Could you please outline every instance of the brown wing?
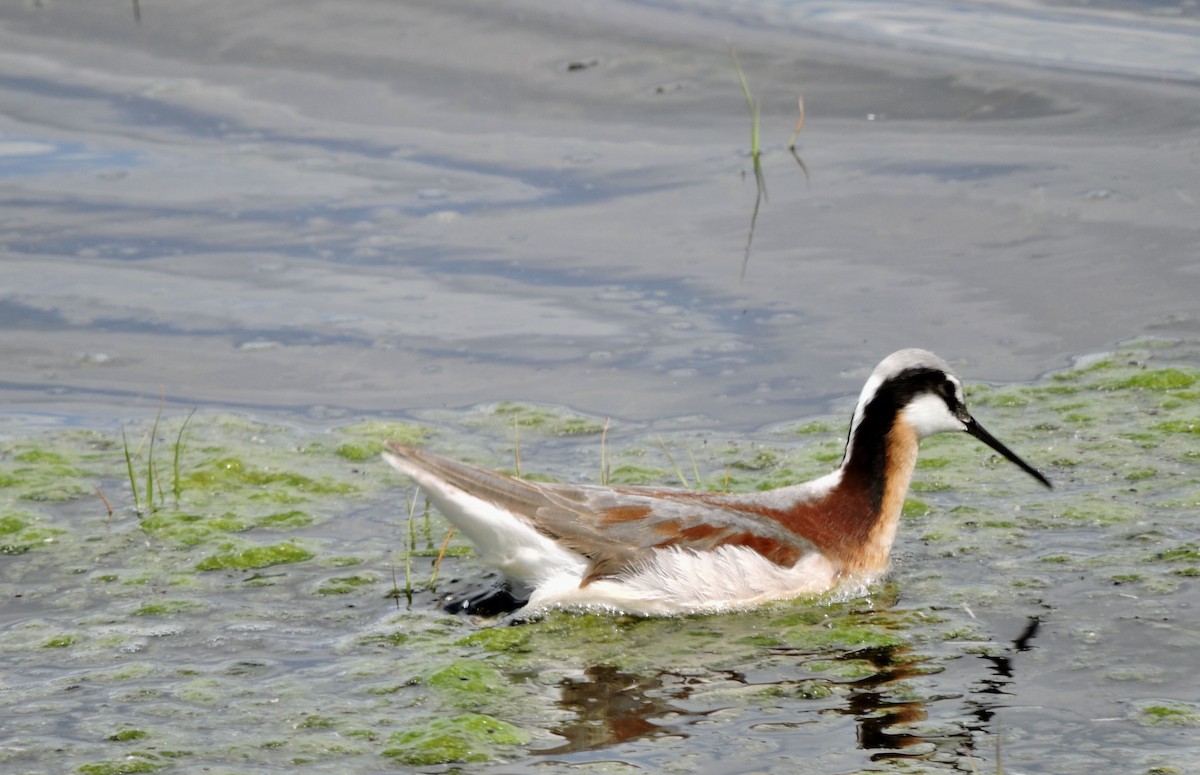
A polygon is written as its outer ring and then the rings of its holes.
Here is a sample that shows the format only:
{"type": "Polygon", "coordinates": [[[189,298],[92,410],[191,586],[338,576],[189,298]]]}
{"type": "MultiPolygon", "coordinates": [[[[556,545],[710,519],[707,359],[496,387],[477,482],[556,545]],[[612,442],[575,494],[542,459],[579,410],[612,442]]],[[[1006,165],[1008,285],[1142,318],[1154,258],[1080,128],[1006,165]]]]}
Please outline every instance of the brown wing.
{"type": "Polygon", "coordinates": [[[777,518],[762,510],[749,510],[718,494],[647,488],[615,488],[593,485],[550,484],[530,482],[389,441],[388,449],[408,465],[416,467],[457,488],[512,512],[542,533],[592,561],[584,583],[601,578],[617,576],[649,558],[654,550],[671,546],[703,553],[723,546],[746,546],[781,566],[790,566],[813,549],[812,544],[784,527],[777,518]]]}

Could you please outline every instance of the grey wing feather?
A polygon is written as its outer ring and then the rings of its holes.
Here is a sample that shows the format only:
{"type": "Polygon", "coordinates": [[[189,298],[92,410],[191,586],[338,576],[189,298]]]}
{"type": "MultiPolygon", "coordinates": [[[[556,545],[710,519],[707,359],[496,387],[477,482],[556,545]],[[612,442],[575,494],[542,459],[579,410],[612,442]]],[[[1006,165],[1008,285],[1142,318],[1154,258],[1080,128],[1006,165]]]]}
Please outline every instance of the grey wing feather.
{"type": "Polygon", "coordinates": [[[726,543],[767,543],[781,548],[781,557],[793,558],[812,549],[811,544],[787,530],[775,520],[722,504],[720,495],[708,493],[530,482],[389,441],[388,449],[410,466],[415,466],[456,487],[514,513],[544,535],[554,539],[592,562],[584,582],[617,575],[650,558],[654,550],[669,546],[701,552],[711,551],[726,543]]]}

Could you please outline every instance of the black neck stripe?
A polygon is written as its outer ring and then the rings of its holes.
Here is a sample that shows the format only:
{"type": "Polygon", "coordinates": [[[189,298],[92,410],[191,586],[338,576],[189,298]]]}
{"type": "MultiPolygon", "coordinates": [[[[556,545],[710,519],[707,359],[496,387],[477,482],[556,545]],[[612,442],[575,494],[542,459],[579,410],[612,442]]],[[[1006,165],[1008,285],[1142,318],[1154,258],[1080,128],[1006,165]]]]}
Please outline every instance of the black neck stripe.
{"type": "Polygon", "coordinates": [[[869,491],[873,508],[881,508],[885,487],[887,459],[887,438],[899,413],[919,395],[926,393],[944,396],[946,390],[954,391],[942,370],[925,367],[907,369],[884,381],[863,409],[861,421],[848,438],[843,468],[846,476],[869,491]]]}

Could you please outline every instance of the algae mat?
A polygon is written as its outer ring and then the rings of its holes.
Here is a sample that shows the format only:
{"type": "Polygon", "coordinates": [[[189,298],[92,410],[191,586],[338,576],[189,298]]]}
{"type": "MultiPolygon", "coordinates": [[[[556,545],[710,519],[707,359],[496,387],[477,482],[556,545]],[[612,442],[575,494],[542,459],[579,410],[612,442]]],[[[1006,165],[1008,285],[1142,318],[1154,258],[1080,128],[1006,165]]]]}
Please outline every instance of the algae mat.
{"type": "MultiPolygon", "coordinates": [[[[289,771],[704,772],[1196,772],[1200,760],[1197,655],[1200,560],[1200,352],[1194,344],[1145,341],[1030,385],[972,388],[968,397],[978,419],[1056,481],[1050,494],[969,438],[940,436],[925,442],[890,578],[863,600],[803,600],[734,615],[655,620],[559,613],[517,627],[491,627],[440,613],[439,597],[484,583],[489,575],[454,537],[445,545],[449,527],[377,459],[386,437],[426,443],[460,457],[550,478],[599,478],[604,421],[556,407],[503,404],[319,431],[235,416],[166,413],[155,426],[25,430],[14,417],[0,439],[0,693],[0,768],[7,772],[75,771],[80,773],[289,771]]],[[[839,415],[778,425],[737,441],[713,434],[663,434],[613,426],[603,467],[612,481],[672,483],[681,478],[710,487],[744,489],[792,482],[827,470],[839,457],[845,417],[839,415]]]]}

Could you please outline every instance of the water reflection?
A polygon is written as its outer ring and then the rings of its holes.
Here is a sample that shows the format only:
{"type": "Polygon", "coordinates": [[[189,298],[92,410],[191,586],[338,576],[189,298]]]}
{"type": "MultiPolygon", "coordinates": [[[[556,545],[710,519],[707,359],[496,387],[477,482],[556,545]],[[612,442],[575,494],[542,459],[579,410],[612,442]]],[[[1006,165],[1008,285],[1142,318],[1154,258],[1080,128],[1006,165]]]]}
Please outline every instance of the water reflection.
{"type": "Polygon", "coordinates": [[[836,711],[856,718],[858,727],[857,736],[859,747],[864,750],[892,752],[873,755],[872,760],[897,757],[897,752],[928,740],[920,736],[906,731],[893,732],[893,728],[922,721],[927,717],[924,700],[900,700],[895,698],[895,684],[929,671],[920,665],[922,659],[912,654],[910,646],[872,648],[849,653],[840,659],[866,661],[876,669],[875,675],[851,682],[851,691],[845,708],[836,711]]]}
{"type": "MultiPolygon", "coordinates": [[[[686,675],[667,670],[641,674],[605,663],[586,666],[581,675],[561,679],[558,706],[570,714],[571,719],[549,730],[564,740],[560,745],[535,752],[544,755],[558,755],[605,749],[625,743],[669,735],[684,739],[695,733],[688,728],[701,719],[734,706],[753,717],[757,701],[767,697],[771,708],[808,722],[833,714],[854,719],[856,747],[874,761],[897,759],[952,761],[975,756],[979,733],[986,732],[997,706],[995,695],[1007,695],[1014,680],[1013,654],[1029,650],[1041,622],[1031,618],[1021,635],[1002,653],[980,656],[988,665],[988,676],[966,676],[966,691],[922,691],[915,681],[944,671],[945,661],[917,651],[909,644],[870,647],[849,652],[821,652],[783,647],[768,649],[771,656],[781,660],[766,680],[729,669],[686,675]],[[746,689],[753,702],[728,701],[724,690],[715,694],[723,699],[713,703],[711,688],[730,685],[746,689]],[[960,714],[949,706],[934,714],[938,702],[964,700],[966,714],[947,720],[946,713],[960,714]],[[920,726],[933,716],[939,716],[936,734],[920,726]]],[[[757,719],[749,721],[749,729],[761,734],[757,719]]],[[[967,667],[978,662],[951,660],[951,664],[967,667]]],[[[784,734],[794,734],[798,724],[789,723],[784,734]]],[[[944,683],[955,682],[954,674],[946,674],[944,683]]],[[[767,725],[782,730],[785,725],[767,725]]]]}
{"type": "MultiPolygon", "coordinates": [[[[601,749],[617,744],[660,735],[689,736],[684,727],[720,708],[713,707],[700,711],[685,708],[676,703],[691,698],[697,689],[713,683],[732,683],[764,690],[779,689],[783,697],[799,697],[801,702],[824,699],[837,694],[845,696],[844,705],[831,711],[856,718],[858,747],[865,750],[895,752],[929,741],[926,737],[893,729],[926,719],[926,699],[900,699],[899,683],[932,670],[908,645],[865,649],[841,654],[797,652],[773,648],[773,654],[797,657],[796,670],[790,670],[788,679],[753,683],[738,671],[717,671],[699,676],[663,671],[643,676],[608,665],[587,666],[581,678],[563,678],[559,706],[573,715],[573,719],[550,730],[565,740],[562,745],[537,752],[543,754],[560,754],[601,749]],[[870,676],[848,680],[815,676],[804,664],[817,661],[866,662],[874,670],[870,676]]],[[[813,713],[831,712],[826,702],[813,702],[806,710],[813,713]]]]}
{"type": "Polygon", "coordinates": [[[691,689],[685,685],[673,690],[663,691],[665,672],[650,677],[622,671],[610,665],[594,665],[585,669],[583,679],[565,678],[560,683],[562,695],[558,706],[576,715],[573,720],[550,730],[567,741],[558,747],[537,751],[543,754],[558,754],[598,749],[625,742],[663,734],[681,734],[667,725],[653,721],[676,716],[688,715],[686,711],[672,705],[667,699],[681,699],[690,695],[691,689]]]}
{"type": "Polygon", "coordinates": [[[1029,617],[1022,632],[1012,643],[1012,647],[999,654],[980,654],[979,658],[988,664],[991,675],[978,680],[966,703],[971,713],[980,723],[968,726],[974,731],[987,731],[996,711],[1004,705],[996,696],[1010,696],[1015,692],[1010,690],[1010,685],[1015,683],[1015,678],[1012,654],[1026,652],[1032,650],[1031,642],[1037,635],[1041,625],[1041,619],[1037,617],[1029,617]]]}

